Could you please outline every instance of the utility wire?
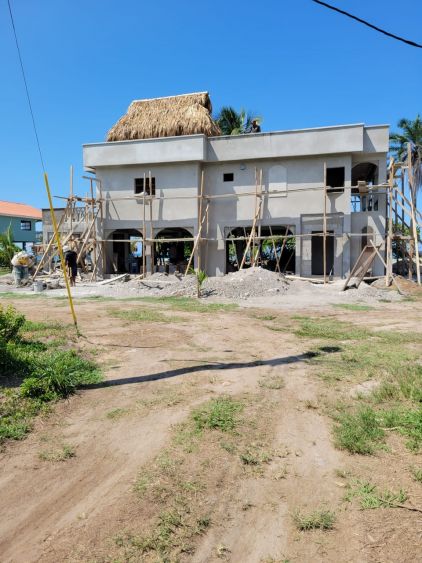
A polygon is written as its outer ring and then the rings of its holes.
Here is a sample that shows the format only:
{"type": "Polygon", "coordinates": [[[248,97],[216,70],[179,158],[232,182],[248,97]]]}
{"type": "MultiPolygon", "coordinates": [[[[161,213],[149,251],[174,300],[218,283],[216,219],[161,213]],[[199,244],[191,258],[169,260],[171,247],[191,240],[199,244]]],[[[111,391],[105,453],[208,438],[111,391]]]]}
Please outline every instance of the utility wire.
{"type": "Polygon", "coordinates": [[[344,15],[361,23],[368,27],[373,29],[385,35],[395,39],[411,46],[419,48],[422,48],[422,45],[407,39],[401,37],[386,31],[366,21],[343,10],[326,3],[320,0],[311,0],[314,2],[332,10],[344,15]]]}
{"type": "Polygon", "coordinates": [[[45,167],[42,153],[39,139],[34,116],[28,87],[21,54],[15,26],[11,7],[10,0],[7,0],[13,30],[17,49],[24,83],[26,92],[27,99],[30,111],[34,131],[38,148],[41,163],[44,174],[45,172],[45,167]]]}

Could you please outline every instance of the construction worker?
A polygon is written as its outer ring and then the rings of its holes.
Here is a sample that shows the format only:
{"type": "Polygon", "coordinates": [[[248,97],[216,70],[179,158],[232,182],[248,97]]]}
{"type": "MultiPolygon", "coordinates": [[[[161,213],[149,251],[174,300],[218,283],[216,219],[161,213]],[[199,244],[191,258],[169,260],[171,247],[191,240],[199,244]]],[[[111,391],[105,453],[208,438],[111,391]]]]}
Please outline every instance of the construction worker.
{"type": "Polygon", "coordinates": [[[63,246],[63,251],[65,260],[65,264],[67,268],[71,286],[76,286],[77,266],[77,253],[68,246],[63,246]]]}
{"type": "Polygon", "coordinates": [[[25,251],[24,250],[15,254],[12,259],[11,263],[13,267],[13,271],[15,282],[16,287],[19,287],[28,283],[29,277],[29,270],[34,264],[34,257],[25,251]]]}

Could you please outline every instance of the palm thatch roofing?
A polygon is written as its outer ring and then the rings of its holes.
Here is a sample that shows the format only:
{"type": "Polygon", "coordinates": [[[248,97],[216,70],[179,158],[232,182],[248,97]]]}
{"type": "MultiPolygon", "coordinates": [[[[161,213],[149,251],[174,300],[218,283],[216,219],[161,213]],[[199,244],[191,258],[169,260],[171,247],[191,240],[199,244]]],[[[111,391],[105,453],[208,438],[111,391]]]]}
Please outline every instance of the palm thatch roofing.
{"type": "Polygon", "coordinates": [[[211,116],[212,108],[210,98],[207,92],[196,93],[160,98],[140,100],[136,100],[131,103],[126,114],[110,129],[107,135],[107,141],[119,141],[199,134],[204,134],[208,136],[216,136],[221,134],[219,127],[213,120],[211,116]]]}

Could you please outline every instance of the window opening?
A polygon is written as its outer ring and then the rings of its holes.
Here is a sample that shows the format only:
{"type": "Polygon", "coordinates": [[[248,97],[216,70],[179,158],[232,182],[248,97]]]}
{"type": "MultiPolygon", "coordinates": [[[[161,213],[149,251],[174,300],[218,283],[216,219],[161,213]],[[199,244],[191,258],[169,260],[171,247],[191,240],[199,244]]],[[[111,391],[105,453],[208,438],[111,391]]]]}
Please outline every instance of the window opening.
{"type": "Polygon", "coordinates": [[[234,180],[234,173],[224,173],[223,176],[223,181],[226,182],[233,182],[234,180]]]}
{"type": "Polygon", "coordinates": [[[31,221],[25,220],[21,220],[20,225],[20,229],[24,231],[31,231],[32,228],[31,221]]]}
{"type": "Polygon", "coordinates": [[[150,182],[150,178],[146,176],[145,181],[145,189],[144,188],[144,178],[135,178],[135,194],[143,194],[145,190],[145,194],[146,195],[151,196],[149,195],[155,196],[156,190],[156,186],[155,177],[152,177],[151,180],[152,189],[151,191],[150,182]]]}
{"type": "Polygon", "coordinates": [[[326,182],[328,189],[327,191],[332,193],[337,192],[339,193],[345,191],[337,188],[344,188],[345,178],[345,167],[334,167],[332,168],[327,168],[327,177],[326,182]]]}

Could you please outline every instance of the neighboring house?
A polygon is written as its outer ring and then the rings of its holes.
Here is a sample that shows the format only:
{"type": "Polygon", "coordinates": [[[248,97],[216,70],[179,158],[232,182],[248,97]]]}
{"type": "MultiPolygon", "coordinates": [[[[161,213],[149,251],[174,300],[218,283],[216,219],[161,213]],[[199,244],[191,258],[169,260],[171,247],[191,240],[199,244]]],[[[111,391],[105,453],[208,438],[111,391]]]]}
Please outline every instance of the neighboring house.
{"type": "Polygon", "coordinates": [[[41,210],[25,204],[5,201],[0,201],[0,232],[4,232],[11,226],[15,244],[23,249],[27,249],[38,242],[38,232],[36,228],[37,223],[41,221],[42,217],[41,210]]]}
{"type": "MultiPolygon", "coordinates": [[[[386,213],[386,163],[389,139],[389,126],[357,124],[220,137],[218,128],[211,118],[211,104],[207,92],[189,95],[132,102],[127,114],[109,131],[107,142],[83,145],[84,167],[94,173],[102,188],[104,220],[98,223],[97,231],[106,244],[105,273],[127,270],[131,246],[121,241],[141,236],[143,225],[143,194],[151,195],[151,208],[146,204],[146,211],[147,237],[173,239],[188,238],[190,246],[198,231],[199,198],[203,173],[204,208],[209,202],[208,212],[201,235],[205,239],[200,246],[201,266],[209,275],[222,275],[237,267],[253,224],[257,202],[254,194],[262,179],[262,205],[258,222],[261,236],[292,234],[296,236],[290,262],[283,267],[301,276],[320,276],[323,272],[323,238],[317,234],[323,231],[324,205],[326,209],[327,251],[327,271],[337,277],[346,277],[369,237],[384,248],[386,213]],[[324,167],[328,196],[324,198],[324,167]]],[[[178,240],[156,247],[155,257],[164,246],[172,262],[183,261],[183,243],[178,240]]],[[[372,269],[373,274],[382,275],[384,270],[378,258],[372,269]]]]}

